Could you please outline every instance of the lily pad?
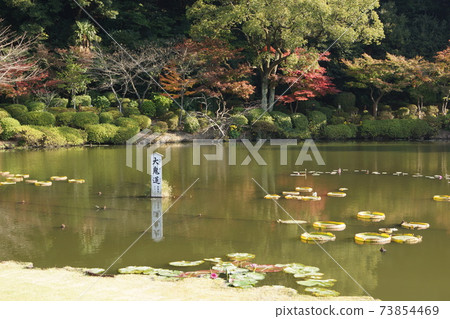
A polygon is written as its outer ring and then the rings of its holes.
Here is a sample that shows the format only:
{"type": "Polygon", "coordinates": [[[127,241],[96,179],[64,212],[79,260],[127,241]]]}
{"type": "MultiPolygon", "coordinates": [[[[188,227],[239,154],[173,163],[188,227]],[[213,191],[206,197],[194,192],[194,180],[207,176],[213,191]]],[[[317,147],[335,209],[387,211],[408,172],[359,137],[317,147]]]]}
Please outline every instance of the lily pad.
{"type": "Polygon", "coordinates": [[[178,277],[183,275],[184,273],[185,272],[175,270],[163,269],[154,269],[155,273],[160,276],[165,277],[178,277]]]}
{"type": "Polygon", "coordinates": [[[92,268],[90,269],[86,269],[85,272],[87,275],[98,276],[102,275],[105,271],[105,269],[101,268],[92,268]]]}
{"type": "Polygon", "coordinates": [[[290,263],[292,264],[287,264],[283,271],[287,273],[289,273],[294,274],[299,272],[305,268],[306,266],[302,264],[298,263],[290,263]]]}
{"type": "Polygon", "coordinates": [[[179,267],[188,267],[197,266],[204,263],[204,260],[198,260],[196,261],[178,261],[170,262],[169,265],[179,267]]]}
{"type": "Polygon", "coordinates": [[[219,257],[215,257],[213,258],[205,258],[204,261],[206,261],[214,263],[221,263],[222,261],[223,260],[219,257]]]}
{"type": "Polygon", "coordinates": [[[183,277],[188,278],[194,277],[201,278],[210,278],[212,273],[218,274],[216,270],[197,270],[199,271],[186,272],[182,275],[183,277]]]}
{"type": "Polygon", "coordinates": [[[301,240],[304,242],[311,242],[315,243],[316,242],[323,243],[329,241],[333,241],[337,238],[336,237],[335,235],[329,232],[314,232],[308,233],[306,232],[301,235],[301,240]]]}
{"type": "Polygon", "coordinates": [[[253,280],[257,281],[265,279],[265,275],[261,273],[249,272],[245,272],[247,273],[235,273],[230,276],[231,279],[240,280],[253,280]]]}
{"type": "Polygon", "coordinates": [[[274,272],[278,272],[283,271],[284,267],[278,267],[275,265],[265,265],[251,264],[245,267],[251,271],[265,273],[274,272]]]}
{"type": "Polygon", "coordinates": [[[252,280],[248,279],[248,280],[241,279],[239,280],[233,280],[231,283],[232,286],[240,288],[252,288],[257,282],[257,280],[252,280]]]}
{"type": "Polygon", "coordinates": [[[334,283],[337,281],[334,279],[327,279],[323,280],[315,279],[308,279],[310,280],[301,281],[297,281],[297,284],[308,287],[323,287],[328,288],[334,286],[334,283]]]}
{"type": "Polygon", "coordinates": [[[412,244],[420,243],[422,240],[422,236],[416,236],[413,234],[399,234],[397,235],[393,235],[392,237],[392,241],[397,243],[412,244]]]}
{"type": "Polygon", "coordinates": [[[144,274],[144,273],[148,275],[149,274],[154,273],[154,268],[146,266],[127,266],[129,267],[121,268],[117,271],[121,274],[144,274]]]}
{"type": "Polygon", "coordinates": [[[410,229],[414,229],[421,230],[429,228],[431,226],[427,223],[421,222],[402,222],[401,225],[403,228],[410,229]]]}
{"type": "Polygon", "coordinates": [[[243,261],[250,260],[255,258],[255,256],[254,254],[246,253],[231,253],[226,256],[232,260],[239,261],[243,261]]]}
{"type": "Polygon", "coordinates": [[[335,297],[340,295],[340,293],[334,290],[332,290],[324,288],[315,287],[311,287],[305,289],[306,292],[310,292],[313,295],[319,297],[335,297]]]}
{"type": "Polygon", "coordinates": [[[231,263],[227,262],[222,262],[224,263],[219,263],[212,267],[212,269],[216,270],[222,273],[229,273],[237,269],[238,267],[231,263]]]}

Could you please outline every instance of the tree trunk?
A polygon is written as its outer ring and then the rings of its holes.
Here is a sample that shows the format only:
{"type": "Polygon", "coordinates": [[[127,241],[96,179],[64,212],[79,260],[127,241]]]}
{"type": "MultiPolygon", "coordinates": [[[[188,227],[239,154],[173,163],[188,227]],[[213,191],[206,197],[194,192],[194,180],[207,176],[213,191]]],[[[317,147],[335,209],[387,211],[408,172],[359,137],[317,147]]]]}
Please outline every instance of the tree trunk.
{"type": "Polygon", "coordinates": [[[274,85],[270,85],[269,89],[269,93],[268,110],[271,111],[272,111],[275,103],[275,87],[274,85]]]}
{"type": "Polygon", "coordinates": [[[268,101],[267,97],[268,97],[269,84],[268,77],[267,78],[266,74],[262,73],[261,86],[261,108],[265,110],[268,110],[268,101]]]}

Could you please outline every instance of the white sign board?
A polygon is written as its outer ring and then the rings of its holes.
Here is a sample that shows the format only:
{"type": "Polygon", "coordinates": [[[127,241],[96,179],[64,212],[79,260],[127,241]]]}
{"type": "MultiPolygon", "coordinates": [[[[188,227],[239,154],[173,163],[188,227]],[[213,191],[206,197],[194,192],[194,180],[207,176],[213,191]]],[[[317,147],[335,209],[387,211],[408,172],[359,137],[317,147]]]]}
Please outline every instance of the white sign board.
{"type": "Polygon", "coordinates": [[[163,238],[163,220],[162,205],[162,201],[160,198],[159,198],[152,199],[152,239],[157,242],[162,240],[163,238]]]}
{"type": "Polygon", "coordinates": [[[151,197],[162,197],[162,155],[156,152],[151,155],[151,197]]]}

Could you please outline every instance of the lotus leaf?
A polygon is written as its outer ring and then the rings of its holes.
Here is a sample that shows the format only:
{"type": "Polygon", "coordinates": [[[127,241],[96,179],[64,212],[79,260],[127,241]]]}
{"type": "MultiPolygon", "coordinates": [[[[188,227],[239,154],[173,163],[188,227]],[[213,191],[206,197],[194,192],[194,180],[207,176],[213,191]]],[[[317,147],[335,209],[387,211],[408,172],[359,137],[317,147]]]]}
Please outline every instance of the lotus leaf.
{"type": "Polygon", "coordinates": [[[335,279],[327,279],[323,280],[313,279],[308,279],[310,280],[302,281],[297,281],[297,284],[304,286],[311,287],[317,286],[318,287],[324,287],[329,288],[327,287],[332,287],[336,281],[335,279]]]}
{"type": "Polygon", "coordinates": [[[170,262],[169,265],[180,267],[186,267],[197,266],[204,263],[204,261],[202,260],[199,260],[195,261],[178,261],[170,262]]]}
{"type": "Polygon", "coordinates": [[[232,260],[239,261],[243,261],[250,260],[255,258],[255,256],[254,254],[246,253],[231,253],[226,256],[232,260]]]}
{"type": "Polygon", "coordinates": [[[312,287],[304,289],[306,292],[310,292],[313,295],[319,297],[332,297],[339,296],[340,294],[339,292],[332,290],[324,288],[312,287]]]}
{"type": "Polygon", "coordinates": [[[86,269],[85,272],[86,274],[91,275],[97,276],[102,275],[105,271],[105,269],[101,268],[92,268],[90,269],[86,269]]]}
{"type": "Polygon", "coordinates": [[[139,267],[135,266],[127,266],[129,267],[121,268],[117,271],[121,274],[147,274],[154,273],[154,269],[152,267],[142,266],[139,267]]]}

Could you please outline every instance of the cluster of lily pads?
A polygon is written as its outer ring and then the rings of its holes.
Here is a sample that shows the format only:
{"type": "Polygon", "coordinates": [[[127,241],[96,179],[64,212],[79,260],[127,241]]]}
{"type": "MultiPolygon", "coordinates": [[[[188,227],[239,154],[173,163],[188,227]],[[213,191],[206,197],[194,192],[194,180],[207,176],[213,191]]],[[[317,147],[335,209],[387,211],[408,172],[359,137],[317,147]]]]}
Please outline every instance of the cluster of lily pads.
{"type": "MultiPolygon", "coordinates": [[[[174,267],[195,267],[206,263],[209,264],[209,269],[190,271],[185,271],[169,269],[157,268],[146,266],[129,266],[118,270],[118,274],[128,274],[153,275],[166,280],[180,280],[184,278],[190,278],[194,277],[215,279],[220,278],[226,282],[228,286],[239,288],[251,288],[266,278],[267,273],[282,272],[293,275],[298,280],[297,284],[306,288],[304,292],[308,292],[315,296],[339,296],[338,292],[333,290],[327,289],[333,286],[336,281],[335,279],[323,279],[324,274],[319,272],[320,268],[297,263],[283,264],[257,264],[250,261],[256,256],[249,253],[231,253],[227,254],[228,260],[224,261],[221,257],[210,258],[194,261],[175,261],[168,264],[174,267]]],[[[101,268],[92,268],[85,271],[88,275],[100,276],[104,275],[105,270],[101,268]]]]}
{"type": "Polygon", "coordinates": [[[67,181],[68,183],[79,184],[85,183],[85,179],[70,179],[66,176],[50,176],[50,180],[44,181],[39,181],[34,179],[30,179],[30,174],[15,174],[8,171],[0,171],[0,176],[5,177],[7,181],[0,182],[0,185],[13,185],[19,182],[24,182],[28,184],[32,184],[36,186],[52,186],[52,181],[67,181]]]}

